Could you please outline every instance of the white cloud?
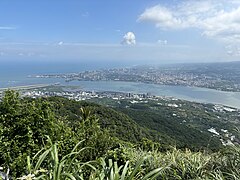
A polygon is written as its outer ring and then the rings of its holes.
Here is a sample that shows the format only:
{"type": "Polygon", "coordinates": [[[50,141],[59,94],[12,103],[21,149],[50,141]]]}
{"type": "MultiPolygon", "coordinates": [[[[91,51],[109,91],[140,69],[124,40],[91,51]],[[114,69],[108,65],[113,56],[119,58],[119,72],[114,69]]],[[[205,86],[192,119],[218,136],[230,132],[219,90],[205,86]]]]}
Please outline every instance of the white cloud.
{"type": "Polygon", "coordinates": [[[158,44],[163,45],[167,45],[168,43],[168,41],[166,40],[158,40],[158,42],[157,40],[158,44]]]}
{"type": "Polygon", "coordinates": [[[136,43],[136,38],[134,33],[132,32],[127,32],[123,37],[123,39],[122,44],[133,45],[137,44],[136,43]]]}
{"type": "Polygon", "coordinates": [[[234,0],[207,0],[197,1],[192,0],[188,1],[183,1],[174,7],[167,7],[160,5],[148,8],[139,16],[138,21],[147,21],[152,22],[159,28],[163,30],[176,30],[190,28],[194,28],[202,30],[202,35],[209,38],[213,38],[224,42],[231,43],[240,42],[240,1],[234,0]]]}
{"type": "Polygon", "coordinates": [[[61,41],[59,42],[58,43],[59,46],[63,45],[63,41],[61,41]]]}
{"type": "Polygon", "coordinates": [[[169,29],[175,28],[173,29],[178,28],[181,26],[182,26],[181,20],[175,17],[174,16],[170,9],[168,9],[165,7],[159,5],[146,9],[144,13],[140,15],[139,19],[137,20],[142,21],[150,21],[155,23],[157,28],[158,27],[164,29],[166,29],[171,28],[169,29]]]}
{"type": "Polygon", "coordinates": [[[0,26],[0,30],[12,30],[16,29],[16,27],[6,26],[0,26]]]}
{"type": "MultiPolygon", "coordinates": [[[[119,62],[129,62],[129,60],[135,63],[142,62],[146,63],[146,60],[151,63],[159,63],[163,62],[167,63],[182,62],[198,62],[221,61],[235,61],[240,59],[237,56],[233,55],[228,55],[224,50],[214,46],[215,47],[210,48],[206,46],[199,47],[195,47],[187,45],[180,45],[172,44],[162,45],[158,43],[142,43],[140,42],[130,48],[128,46],[124,46],[118,43],[114,44],[99,44],[95,43],[93,44],[64,42],[64,45],[59,47],[56,42],[14,42],[8,43],[4,42],[0,42],[0,52],[4,52],[4,56],[0,56],[0,61],[4,59],[14,60],[18,59],[35,60],[49,60],[56,61],[69,59],[69,61],[90,61],[96,59],[104,62],[108,61],[110,62],[114,61],[119,62]]],[[[235,48],[236,52],[240,50],[236,46],[235,48]]],[[[164,43],[165,40],[159,40],[164,43]]]]}
{"type": "Polygon", "coordinates": [[[231,56],[236,56],[236,57],[240,56],[240,46],[236,45],[227,45],[225,48],[228,55],[231,56]]]}

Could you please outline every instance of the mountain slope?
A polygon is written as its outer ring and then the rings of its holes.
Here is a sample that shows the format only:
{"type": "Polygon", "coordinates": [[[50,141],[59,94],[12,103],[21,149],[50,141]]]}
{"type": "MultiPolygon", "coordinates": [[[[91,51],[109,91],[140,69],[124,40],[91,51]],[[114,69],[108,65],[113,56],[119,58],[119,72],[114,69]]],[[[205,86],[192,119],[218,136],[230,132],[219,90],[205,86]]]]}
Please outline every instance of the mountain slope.
{"type": "Polygon", "coordinates": [[[80,113],[80,107],[89,107],[93,114],[94,114],[98,117],[100,126],[103,128],[107,128],[111,134],[113,136],[117,137],[122,140],[131,142],[136,143],[140,141],[141,139],[146,138],[159,142],[162,144],[172,144],[173,139],[168,136],[157,131],[142,127],[131,118],[127,115],[119,111],[117,111],[109,107],[102,106],[95,103],[93,103],[82,101],[79,102],[59,97],[52,97],[48,99],[55,104],[55,108],[56,114],[67,118],[73,125],[75,121],[79,121],[80,113]]]}

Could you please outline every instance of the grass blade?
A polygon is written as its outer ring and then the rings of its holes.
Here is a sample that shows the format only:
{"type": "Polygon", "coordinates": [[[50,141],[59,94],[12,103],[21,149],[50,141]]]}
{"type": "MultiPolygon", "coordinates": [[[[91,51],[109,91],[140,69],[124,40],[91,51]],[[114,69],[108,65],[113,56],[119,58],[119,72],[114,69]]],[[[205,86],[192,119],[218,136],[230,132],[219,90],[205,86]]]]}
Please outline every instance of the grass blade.
{"type": "Polygon", "coordinates": [[[122,172],[121,179],[122,180],[124,180],[127,172],[128,171],[128,167],[129,161],[127,161],[122,172]]]}
{"type": "Polygon", "coordinates": [[[139,168],[142,164],[148,157],[148,156],[141,158],[137,163],[133,171],[130,175],[128,179],[128,180],[132,180],[137,173],[139,168]]]}
{"type": "Polygon", "coordinates": [[[34,171],[38,170],[40,167],[42,163],[45,159],[46,157],[49,153],[51,149],[46,150],[43,154],[40,155],[38,161],[35,166],[34,171]]]}
{"type": "Polygon", "coordinates": [[[76,180],[76,179],[72,174],[68,173],[62,173],[62,175],[67,177],[71,179],[72,180],[76,180]]]}

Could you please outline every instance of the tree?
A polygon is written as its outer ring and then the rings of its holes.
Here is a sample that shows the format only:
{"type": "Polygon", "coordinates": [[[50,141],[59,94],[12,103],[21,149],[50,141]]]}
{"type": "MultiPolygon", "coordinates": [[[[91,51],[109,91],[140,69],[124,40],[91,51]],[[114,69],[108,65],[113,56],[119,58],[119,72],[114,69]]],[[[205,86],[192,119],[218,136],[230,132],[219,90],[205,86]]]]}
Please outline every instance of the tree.
{"type": "MultiPolygon", "coordinates": [[[[6,166],[10,166],[10,169],[20,169],[22,171],[25,164],[27,155],[34,153],[38,151],[43,147],[46,142],[46,135],[55,140],[59,139],[61,135],[61,130],[67,131],[67,127],[63,128],[64,124],[59,120],[56,119],[51,107],[50,103],[44,100],[40,100],[28,101],[20,98],[19,93],[11,90],[6,91],[2,100],[0,103],[0,165],[6,166]]],[[[16,173],[22,173],[21,171],[16,173]]]]}

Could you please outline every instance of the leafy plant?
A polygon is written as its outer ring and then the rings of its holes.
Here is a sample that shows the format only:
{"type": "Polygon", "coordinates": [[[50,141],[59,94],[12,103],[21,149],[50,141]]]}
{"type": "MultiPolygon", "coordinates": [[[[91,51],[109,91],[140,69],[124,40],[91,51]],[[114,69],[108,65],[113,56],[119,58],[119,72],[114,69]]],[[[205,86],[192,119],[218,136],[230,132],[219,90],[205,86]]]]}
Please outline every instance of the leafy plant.
{"type": "MultiPolygon", "coordinates": [[[[56,118],[51,106],[50,102],[42,99],[30,100],[21,99],[19,93],[11,90],[7,90],[9,91],[5,91],[5,95],[0,103],[0,164],[5,167],[8,166],[10,167],[13,176],[19,176],[26,171],[26,162],[25,160],[29,154],[30,155],[37,153],[45,144],[47,140],[46,135],[50,137],[54,142],[59,140],[59,143],[71,145],[76,139],[72,130],[63,122],[63,118],[56,118]]],[[[68,150],[66,147],[64,151],[68,150]]]]}
{"type": "MultiPolygon", "coordinates": [[[[69,154],[65,155],[61,158],[59,156],[58,148],[57,143],[52,144],[50,148],[44,151],[43,152],[44,149],[38,152],[31,160],[29,155],[27,158],[27,163],[28,175],[24,176],[18,179],[25,179],[30,178],[47,180],[51,180],[72,179],[70,180],[84,179],[84,176],[86,168],[84,167],[89,167],[95,170],[95,167],[91,164],[94,162],[82,162],[78,160],[79,154],[80,154],[88,148],[89,147],[82,148],[78,150],[78,147],[85,141],[80,141],[72,150],[69,154]]],[[[50,139],[49,138],[49,142],[52,143],[50,139]]]]}
{"type": "Polygon", "coordinates": [[[138,160],[133,168],[129,166],[129,161],[126,162],[125,165],[118,166],[117,161],[113,162],[112,159],[109,159],[108,162],[108,166],[104,159],[101,159],[101,169],[95,172],[91,175],[90,179],[95,180],[106,180],[104,179],[113,180],[131,180],[135,179],[148,180],[156,179],[163,170],[164,172],[164,168],[158,168],[151,171],[145,174],[144,173],[144,169],[142,169],[142,166],[144,162],[148,157],[146,156],[138,160]]]}

